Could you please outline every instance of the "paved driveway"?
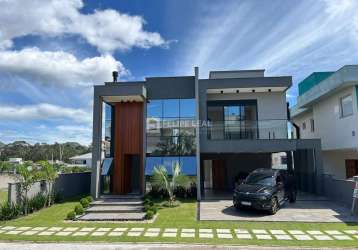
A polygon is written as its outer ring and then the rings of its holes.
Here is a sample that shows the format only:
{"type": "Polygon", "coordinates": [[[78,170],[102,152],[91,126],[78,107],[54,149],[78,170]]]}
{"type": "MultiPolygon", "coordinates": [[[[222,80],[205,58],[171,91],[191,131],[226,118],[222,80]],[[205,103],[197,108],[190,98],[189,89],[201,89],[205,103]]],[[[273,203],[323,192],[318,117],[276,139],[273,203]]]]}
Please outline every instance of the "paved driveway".
{"type": "Polygon", "coordinates": [[[268,215],[267,213],[260,211],[246,210],[242,211],[242,210],[237,211],[232,205],[232,200],[209,200],[200,202],[200,220],[222,220],[245,221],[261,221],[284,222],[358,222],[358,216],[351,216],[349,208],[326,199],[322,197],[318,197],[310,195],[303,195],[301,194],[297,201],[293,204],[287,203],[274,215],[268,215]]]}

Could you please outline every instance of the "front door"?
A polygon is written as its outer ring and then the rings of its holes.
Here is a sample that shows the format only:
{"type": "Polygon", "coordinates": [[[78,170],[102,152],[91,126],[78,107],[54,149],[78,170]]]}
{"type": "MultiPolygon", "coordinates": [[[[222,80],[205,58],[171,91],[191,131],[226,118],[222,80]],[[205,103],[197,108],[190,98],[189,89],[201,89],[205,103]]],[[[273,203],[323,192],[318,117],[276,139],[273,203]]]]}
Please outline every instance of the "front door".
{"type": "Polygon", "coordinates": [[[212,161],[212,173],[213,185],[213,189],[226,189],[226,170],[225,161],[222,159],[215,159],[213,160],[212,161]]]}

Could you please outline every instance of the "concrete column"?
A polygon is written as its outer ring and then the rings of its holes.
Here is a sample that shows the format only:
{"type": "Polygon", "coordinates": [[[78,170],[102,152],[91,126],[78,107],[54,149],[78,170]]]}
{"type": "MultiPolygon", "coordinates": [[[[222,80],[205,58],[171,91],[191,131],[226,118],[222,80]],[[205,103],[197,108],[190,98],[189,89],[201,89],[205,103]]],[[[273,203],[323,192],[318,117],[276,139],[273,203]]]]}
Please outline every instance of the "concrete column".
{"type": "Polygon", "coordinates": [[[94,88],[94,93],[93,116],[93,129],[92,152],[92,162],[91,185],[91,194],[95,200],[99,197],[100,185],[100,179],[99,181],[100,173],[101,162],[102,140],[102,118],[103,108],[102,97],[97,94],[94,88]]]}
{"type": "Polygon", "coordinates": [[[196,179],[197,185],[197,200],[200,201],[201,199],[201,187],[200,182],[201,184],[200,167],[200,115],[199,110],[200,112],[199,103],[199,69],[200,68],[196,67],[194,68],[195,74],[195,93],[196,115],[196,119],[198,123],[196,127],[196,167],[197,181],[196,179]]]}
{"type": "Polygon", "coordinates": [[[313,151],[314,156],[313,158],[314,164],[314,168],[316,171],[316,193],[320,195],[323,195],[325,191],[324,188],[324,173],[323,162],[322,158],[321,145],[317,145],[313,151]]]}

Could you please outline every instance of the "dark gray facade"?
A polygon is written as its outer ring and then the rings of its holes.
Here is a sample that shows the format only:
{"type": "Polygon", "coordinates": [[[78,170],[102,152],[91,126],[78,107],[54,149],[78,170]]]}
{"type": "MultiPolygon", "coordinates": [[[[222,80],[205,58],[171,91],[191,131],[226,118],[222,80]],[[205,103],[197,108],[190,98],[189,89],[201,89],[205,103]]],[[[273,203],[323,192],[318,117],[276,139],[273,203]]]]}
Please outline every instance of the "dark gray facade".
{"type": "MultiPolygon", "coordinates": [[[[257,75],[262,72],[257,70],[255,77],[236,78],[231,76],[237,72],[233,71],[229,78],[216,78],[220,72],[215,73],[215,79],[199,79],[199,70],[195,68],[195,76],[169,77],[151,77],[139,82],[129,82],[107,83],[103,86],[94,86],[93,138],[93,167],[91,185],[92,195],[97,198],[100,196],[100,185],[99,180],[101,164],[102,114],[102,102],[115,101],[117,96],[136,98],[143,98],[147,103],[149,100],[190,98],[196,100],[196,113],[195,118],[200,125],[196,127],[196,149],[198,200],[200,200],[203,180],[203,173],[201,167],[201,154],[226,154],[292,152],[296,157],[295,167],[301,175],[300,180],[304,180],[304,174],[312,180],[308,186],[315,182],[316,186],[309,191],[323,193],[323,179],[320,140],[311,140],[289,139],[287,130],[282,133],[287,135],[276,139],[278,133],[270,133],[267,137],[264,132],[260,132],[260,137],[252,139],[228,140],[224,138],[220,140],[210,139],[207,135],[207,128],[201,126],[201,121],[208,121],[207,105],[208,101],[219,100],[224,101],[228,100],[233,101],[237,99],[250,100],[255,99],[260,110],[257,119],[262,119],[265,127],[268,119],[287,121],[287,113],[285,92],[292,84],[291,76],[273,77],[266,77],[257,75]],[[309,170],[302,168],[309,166],[309,170]]],[[[146,133],[145,124],[143,133],[146,133]]],[[[144,140],[144,153],[146,145],[144,140]]],[[[245,75],[250,74],[249,70],[245,75]]]]}

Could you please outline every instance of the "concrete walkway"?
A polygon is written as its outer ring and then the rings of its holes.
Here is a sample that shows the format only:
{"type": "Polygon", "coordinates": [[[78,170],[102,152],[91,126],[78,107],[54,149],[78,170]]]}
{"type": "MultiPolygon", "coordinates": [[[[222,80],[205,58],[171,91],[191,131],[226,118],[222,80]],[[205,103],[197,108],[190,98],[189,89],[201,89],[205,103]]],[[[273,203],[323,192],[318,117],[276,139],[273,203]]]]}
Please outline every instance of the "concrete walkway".
{"type": "MultiPolygon", "coordinates": [[[[215,249],[219,250],[223,249],[248,250],[294,250],[299,249],[312,250],[318,248],[311,248],[303,247],[305,248],[293,247],[272,247],[250,246],[219,246],[184,244],[138,244],[134,243],[130,244],[106,244],[102,243],[98,244],[92,244],[70,243],[66,244],[58,243],[48,243],[44,244],[32,243],[0,243],[0,250],[16,250],[20,249],[25,250],[49,250],[47,249],[56,250],[89,250],[87,249],[96,250],[154,250],[159,249],[192,250],[215,249]]],[[[341,248],[319,248],[322,249],[328,249],[332,250],[337,249],[343,249],[341,248]]],[[[354,249],[356,248],[345,248],[347,250],[354,249]]]]}
{"type": "Polygon", "coordinates": [[[101,237],[118,238],[119,242],[121,237],[129,237],[135,239],[135,237],[143,237],[154,238],[159,241],[164,238],[177,238],[210,239],[222,239],[228,242],[233,239],[244,240],[261,240],[265,241],[269,240],[280,241],[330,241],[334,240],[345,241],[358,241],[358,230],[346,230],[342,231],[338,230],[318,230],[313,228],[309,230],[287,230],[271,229],[273,230],[259,228],[255,229],[246,229],[238,228],[234,229],[226,228],[201,228],[197,229],[193,228],[166,228],[122,227],[113,228],[105,227],[30,227],[26,226],[20,227],[8,226],[0,227],[0,240],[2,235],[15,235],[19,237],[24,236],[23,240],[27,240],[25,236],[47,237],[46,236],[65,238],[90,236],[92,240],[101,237]]]}

